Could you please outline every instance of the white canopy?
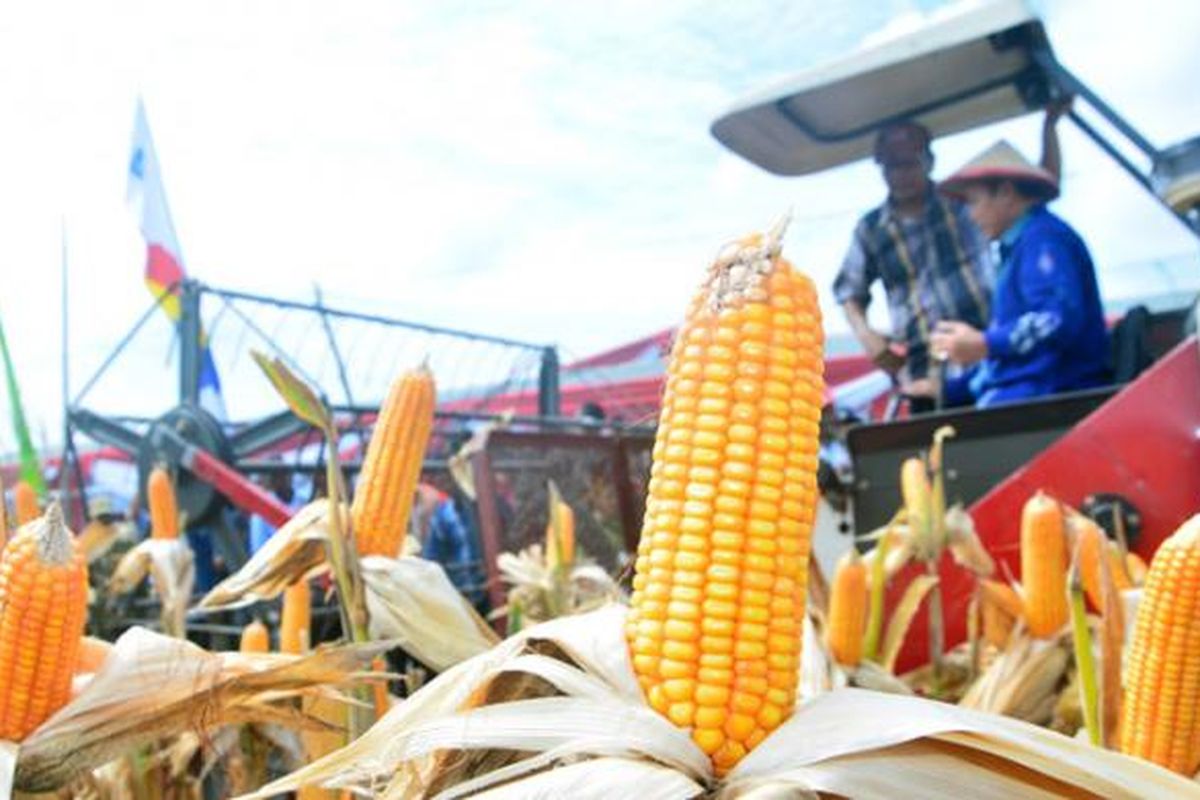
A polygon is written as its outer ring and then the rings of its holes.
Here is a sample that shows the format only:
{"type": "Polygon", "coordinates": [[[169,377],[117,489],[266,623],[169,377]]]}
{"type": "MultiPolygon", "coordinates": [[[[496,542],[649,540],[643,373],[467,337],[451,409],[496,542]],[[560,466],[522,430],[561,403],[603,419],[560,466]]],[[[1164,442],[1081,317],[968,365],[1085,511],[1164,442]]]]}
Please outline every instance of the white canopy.
{"type": "Polygon", "coordinates": [[[871,155],[875,132],[882,123],[899,118],[916,118],[938,137],[1022,114],[1045,101],[1048,83],[1044,70],[1034,61],[1034,52],[1051,53],[1042,25],[1022,0],[993,0],[944,13],[920,29],[857,51],[840,60],[805,71],[788,82],[746,100],[718,119],[711,128],[715,137],[733,151],[769,171],[781,175],[803,175],[845,164],[871,155]]]}

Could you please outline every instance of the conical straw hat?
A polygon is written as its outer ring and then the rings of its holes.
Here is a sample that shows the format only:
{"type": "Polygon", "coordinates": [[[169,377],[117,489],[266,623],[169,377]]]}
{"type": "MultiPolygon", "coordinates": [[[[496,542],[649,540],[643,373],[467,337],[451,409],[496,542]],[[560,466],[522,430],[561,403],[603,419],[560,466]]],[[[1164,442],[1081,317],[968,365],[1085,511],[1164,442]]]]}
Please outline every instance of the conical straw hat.
{"type": "Polygon", "coordinates": [[[1020,182],[1024,188],[1032,190],[1043,200],[1051,200],[1059,195],[1058,181],[1046,170],[1031,163],[1006,141],[1001,140],[984,151],[943,181],[939,187],[943,193],[961,198],[967,185],[974,182],[1000,179],[1020,182]]]}

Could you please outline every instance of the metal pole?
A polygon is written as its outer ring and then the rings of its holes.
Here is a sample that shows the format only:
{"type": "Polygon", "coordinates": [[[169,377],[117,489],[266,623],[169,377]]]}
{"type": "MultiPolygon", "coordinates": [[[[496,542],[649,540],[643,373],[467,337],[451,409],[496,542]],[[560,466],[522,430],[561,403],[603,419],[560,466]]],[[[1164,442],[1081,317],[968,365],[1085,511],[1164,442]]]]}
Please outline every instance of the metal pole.
{"type": "Polygon", "coordinates": [[[200,285],[194,280],[184,280],[180,286],[180,296],[181,314],[179,324],[180,346],[180,404],[198,405],[199,393],[199,376],[202,353],[200,305],[200,285]]]}
{"type": "Polygon", "coordinates": [[[559,416],[561,412],[561,401],[559,385],[559,365],[557,351],[555,347],[550,346],[543,349],[539,374],[539,383],[538,406],[540,416],[559,416]]]}
{"type": "Polygon", "coordinates": [[[61,386],[63,425],[63,438],[59,477],[59,491],[63,502],[67,503],[68,519],[70,519],[68,459],[70,455],[70,417],[68,409],[70,403],[69,384],[69,361],[68,298],[69,274],[66,224],[65,215],[61,219],[61,343],[61,386]]]}
{"type": "MultiPolygon", "coordinates": [[[[344,360],[342,356],[326,309],[323,303],[323,296],[319,285],[314,284],[314,291],[316,302],[316,309],[321,318],[331,351],[337,366],[339,378],[345,397],[347,405],[354,406],[355,404],[344,360]]],[[[365,431],[358,416],[354,415],[350,426],[358,436],[360,444],[365,447],[367,440],[365,431]]]]}

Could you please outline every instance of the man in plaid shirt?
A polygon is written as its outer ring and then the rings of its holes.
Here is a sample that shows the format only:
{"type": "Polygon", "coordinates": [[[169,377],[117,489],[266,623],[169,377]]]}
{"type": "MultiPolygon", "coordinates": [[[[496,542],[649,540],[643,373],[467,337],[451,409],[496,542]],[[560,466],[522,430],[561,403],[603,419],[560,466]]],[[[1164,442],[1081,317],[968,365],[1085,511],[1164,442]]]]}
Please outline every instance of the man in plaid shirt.
{"type": "MultiPolygon", "coordinates": [[[[873,362],[896,377],[902,388],[928,385],[930,335],[940,320],[958,320],[979,328],[987,326],[992,285],[992,265],[989,247],[960,201],[938,195],[930,176],[933,160],[928,129],[914,122],[903,122],[882,128],[876,140],[875,155],[889,192],[886,202],[860,219],[833,288],[854,333],[873,362]],[[883,282],[892,324],[890,336],[869,326],[866,314],[873,282],[883,282]]],[[[913,412],[931,409],[933,401],[923,397],[912,402],[913,412]]]]}

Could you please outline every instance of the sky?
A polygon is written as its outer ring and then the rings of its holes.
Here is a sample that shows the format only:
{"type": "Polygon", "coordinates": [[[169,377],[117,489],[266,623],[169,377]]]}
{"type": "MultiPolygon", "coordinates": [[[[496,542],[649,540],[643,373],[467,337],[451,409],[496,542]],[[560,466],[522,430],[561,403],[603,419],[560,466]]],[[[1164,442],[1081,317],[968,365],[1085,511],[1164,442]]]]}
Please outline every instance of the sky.
{"type": "MultiPolygon", "coordinates": [[[[69,263],[69,383],[74,394],[147,307],[143,243],[123,201],[135,101],[145,101],[187,270],[210,285],[308,301],[318,284],[329,304],[558,347],[565,362],[674,325],[719,244],[793,213],[785,250],[819,285],[830,333],[847,330],[827,292],[857,216],[883,198],[878,172],[866,162],[803,178],[773,177],[722,148],[708,132],[710,123],[739,99],[805,68],[839,57],[871,37],[908,28],[945,2],[637,0],[492,0],[316,2],[48,2],[10,4],[0,15],[0,219],[0,309],[35,439],[52,447],[60,438],[62,400],[61,263],[69,263]]],[[[1085,2],[1037,2],[1059,59],[1160,146],[1200,135],[1199,4],[1185,0],[1085,2]]],[[[1064,195],[1055,208],[1084,233],[1099,267],[1102,290],[1109,299],[1200,287],[1197,242],[1074,129],[1063,127],[1064,195]]],[[[166,319],[153,318],[84,405],[107,412],[159,416],[175,402],[175,349],[166,319]]],[[[206,305],[231,410],[238,417],[269,412],[274,400],[247,365],[245,321],[206,305]]],[[[1040,119],[1030,116],[936,142],[936,176],[943,176],[1002,135],[1036,159],[1040,119]]],[[[360,402],[376,401],[388,377],[416,354],[372,358],[395,342],[346,325],[346,346],[362,366],[360,402]]],[[[313,323],[264,314],[255,318],[287,349],[313,348],[313,323]]],[[[457,357],[459,374],[512,360],[508,352],[457,357]]],[[[0,397],[0,453],[13,450],[6,398],[0,397]]],[[[321,381],[333,380],[329,362],[312,368],[321,381]]]]}

